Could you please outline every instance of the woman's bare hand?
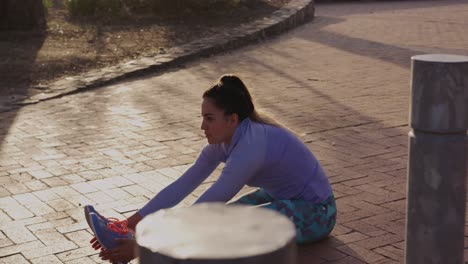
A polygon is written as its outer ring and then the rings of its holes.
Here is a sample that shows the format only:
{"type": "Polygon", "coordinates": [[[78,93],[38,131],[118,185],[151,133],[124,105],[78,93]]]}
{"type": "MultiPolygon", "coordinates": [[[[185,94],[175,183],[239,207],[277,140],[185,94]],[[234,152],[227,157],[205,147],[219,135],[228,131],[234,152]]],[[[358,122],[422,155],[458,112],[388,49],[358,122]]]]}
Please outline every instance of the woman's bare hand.
{"type": "Polygon", "coordinates": [[[102,260],[107,260],[111,262],[112,263],[124,262],[129,262],[136,257],[135,254],[136,241],[133,239],[121,238],[117,238],[116,240],[118,244],[118,246],[112,249],[108,250],[102,250],[99,255],[100,256],[102,260]]]}

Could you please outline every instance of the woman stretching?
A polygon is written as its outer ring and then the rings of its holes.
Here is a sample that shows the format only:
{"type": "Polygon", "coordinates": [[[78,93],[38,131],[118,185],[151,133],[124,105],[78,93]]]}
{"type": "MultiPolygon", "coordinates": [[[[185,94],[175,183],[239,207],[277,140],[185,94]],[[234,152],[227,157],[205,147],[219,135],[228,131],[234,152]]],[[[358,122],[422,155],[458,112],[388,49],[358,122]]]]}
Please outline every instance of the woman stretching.
{"type": "Polygon", "coordinates": [[[216,168],[222,161],[225,165],[219,178],[195,203],[212,202],[228,202],[246,185],[259,188],[257,190],[242,197],[232,203],[259,206],[277,211],[285,215],[295,223],[297,242],[301,243],[317,241],[327,236],[334,228],[336,216],[336,206],[332,190],[328,180],[318,161],[307,147],[291,132],[273,120],[259,115],[255,109],[250,93],[240,78],[233,75],[225,75],[204,93],[201,107],[202,119],[201,128],[204,132],[208,142],[193,165],[179,178],[161,191],[141,209],[124,221],[118,222],[104,218],[90,206],[85,207],[86,216],[97,237],[90,241],[95,249],[104,248],[100,254],[102,259],[115,263],[129,261],[135,257],[134,248],[136,244],[132,236],[132,232],[126,232],[126,227],[133,230],[139,221],[146,216],[159,210],[175,206],[200,185],[216,168]]]}

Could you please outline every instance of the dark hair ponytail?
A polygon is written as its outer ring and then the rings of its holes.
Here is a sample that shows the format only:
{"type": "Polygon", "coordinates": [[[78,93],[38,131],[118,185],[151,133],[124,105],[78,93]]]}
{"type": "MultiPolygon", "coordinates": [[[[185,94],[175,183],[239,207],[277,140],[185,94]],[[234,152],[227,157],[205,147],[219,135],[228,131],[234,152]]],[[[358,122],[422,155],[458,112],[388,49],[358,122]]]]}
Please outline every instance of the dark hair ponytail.
{"type": "Polygon", "coordinates": [[[208,98],[212,99],[217,107],[224,110],[224,114],[228,115],[236,113],[241,121],[250,116],[255,109],[252,100],[252,98],[247,88],[240,78],[234,75],[223,75],[218,82],[213,85],[208,90],[203,93],[203,98],[208,98]]]}
{"type": "Polygon", "coordinates": [[[255,108],[252,97],[246,86],[240,78],[235,75],[230,74],[222,75],[218,82],[213,85],[203,93],[203,98],[211,98],[217,107],[224,110],[224,114],[227,115],[237,113],[240,122],[248,117],[255,122],[281,127],[283,127],[276,120],[263,114],[258,113],[255,108]]]}

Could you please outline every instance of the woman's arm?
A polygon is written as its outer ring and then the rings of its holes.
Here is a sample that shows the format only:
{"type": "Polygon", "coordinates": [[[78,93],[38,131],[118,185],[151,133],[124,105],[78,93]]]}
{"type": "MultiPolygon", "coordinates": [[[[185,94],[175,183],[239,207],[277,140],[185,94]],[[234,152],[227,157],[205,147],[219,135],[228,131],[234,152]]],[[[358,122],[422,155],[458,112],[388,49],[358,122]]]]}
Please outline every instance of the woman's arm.
{"type": "Polygon", "coordinates": [[[127,220],[133,222],[161,209],[169,208],[175,206],[200,185],[214,170],[219,164],[221,160],[219,157],[215,146],[208,145],[204,149],[196,161],[182,176],[162,190],[132,217],[127,220]]]}
{"type": "Polygon", "coordinates": [[[218,180],[204,193],[203,193],[195,203],[208,202],[227,202],[234,197],[251,178],[255,176],[263,165],[265,159],[266,143],[265,139],[260,137],[255,139],[254,141],[244,141],[237,145],[229,157],[223,170],[218,180]]]}

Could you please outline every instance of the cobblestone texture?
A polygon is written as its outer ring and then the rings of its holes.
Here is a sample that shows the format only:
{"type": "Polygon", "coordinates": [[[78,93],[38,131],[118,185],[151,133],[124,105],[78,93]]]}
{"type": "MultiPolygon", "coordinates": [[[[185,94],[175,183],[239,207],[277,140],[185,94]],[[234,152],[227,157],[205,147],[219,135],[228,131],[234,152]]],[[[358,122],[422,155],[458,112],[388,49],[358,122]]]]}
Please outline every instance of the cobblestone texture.
{"type": "MultiPolygon", "coordinates": [[[[96,253],[86,243],[92,237],[82,216],[82,206],[91,203],[108,216],[124,217],[135,211],[158,191],[179,176],[196,157],[205,140],[200,129],[200,105],[202,92],[222,74],[229,72],[239,74],[251,88],[258,105],[298,132],[323,165],[333,185],[339,210],[337,225],[331,237],[317,244],[300,246],[300,263],[402,263],[404,258],[404,240],[410,57],[421,53],[441,53],[468,54],[468,0],[405,1],[320,4],[316,6],[316,17],[314,21],[274,39],[227,54],[199,60],[157,75],[128,81],[0,113],[0,263],[101,263],[96,253]]],[[[190,205],[216,178],[215,174],[183,202],[182,206],[190,205]]],[[[465,230],[465,261],[468,261],[468,232],[465,230]]]]}

